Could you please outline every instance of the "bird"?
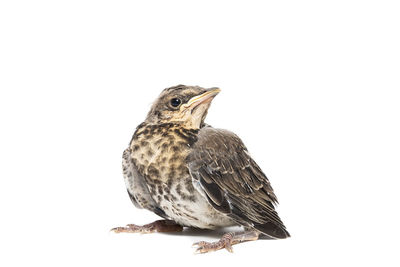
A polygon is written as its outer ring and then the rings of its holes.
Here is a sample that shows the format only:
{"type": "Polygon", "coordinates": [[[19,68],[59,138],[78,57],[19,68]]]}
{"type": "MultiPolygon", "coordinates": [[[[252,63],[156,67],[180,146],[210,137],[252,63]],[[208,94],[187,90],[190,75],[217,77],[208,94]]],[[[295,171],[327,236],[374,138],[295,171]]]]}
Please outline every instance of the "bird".
{"type": "Polygon", "coordinates": [[[208,242],[202,241],[194,243],[195,253],[205,253],[225,249],[232,252],[232,246],[239,243],[265,238],[270,239],[283,239],[291,236],[275,210],[278,201],[268,178],[250,155],[246,147],[237,135],[227,130],[214,128],[204,122],[213,98],[222,91],[218,87],[206,88],[198,86],[178,85],[164,89],[152,105],[144,122],[137,126],[127,149],[123,151],[122,166],[124,179],[129,197],[136,207],[150,210],[163,219],[144,225],[129,224],[111,229],[114,233],[146,233],[183,231],[184,227],[206,229],[215,229],[241,225],[243,231],[225,233],[217,242],[208,242]]]}

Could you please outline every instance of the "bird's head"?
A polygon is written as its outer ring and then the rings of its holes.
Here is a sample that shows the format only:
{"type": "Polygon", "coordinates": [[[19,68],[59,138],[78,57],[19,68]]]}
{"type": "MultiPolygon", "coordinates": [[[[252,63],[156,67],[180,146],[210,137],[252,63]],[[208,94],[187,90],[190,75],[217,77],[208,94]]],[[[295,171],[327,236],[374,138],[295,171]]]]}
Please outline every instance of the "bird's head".
{"type": "Polygon", "coordinates": [[[158,98],[153,104],[151,109],[146,118],[146,122],[155,124],[168,123],[178,123],[187,128],[197,129],[201,127],[207,114],[208,109],[214,97],[220,92],[220,88],[210,88],[206,89],[198,86],[191,86],[180,85],[164,89],[158,98]]]}

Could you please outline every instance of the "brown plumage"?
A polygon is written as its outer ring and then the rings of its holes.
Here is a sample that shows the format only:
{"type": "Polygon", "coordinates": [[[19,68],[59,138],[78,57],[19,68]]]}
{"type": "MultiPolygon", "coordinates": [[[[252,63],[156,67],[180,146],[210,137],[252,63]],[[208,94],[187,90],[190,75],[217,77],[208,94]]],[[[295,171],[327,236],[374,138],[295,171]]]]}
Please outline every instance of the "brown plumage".
{"type": "Polygon", "coordinates": [[[274,204],[277,203],[277,199],[267,178],[256,163],[250,156],[246,148],[238,136],[228,131],[220,129],[215,129],[211,127],[205,127],[198,133],[198,141],[195,143],[187,161],[190,172],[195,181],[199,182],[202,189],[206,192],[207,198],[214,208],[232,218],[241,225],[256,229],[269,236],[276,238],[287,238],[289,234],[274,208],[274,204]]]}
{"type": "Polygon", "coordinates": [[[273,238],[285,238],[290,236],[274,208],[277,200],[269,181],[260,168],[250,156],[248,151],[238,136],[226,130],[213,128],[203,123],[212,100],[219,91],[218,88],[205,89],[200,87],[181,85],[165,89],[154,103],[145,121],[138,126],[129,146],[123,153],[123,171],[128,193],[133,203],[140,208],[145,208],[164,218],[165,222],[160,221],[144,226],[131,225],[114,228],[114,232],[145,232],[182,230],[182,226],[212,229],[219,227],[238,225],[244,226],[247,231],[240,234],[226,234],[220,241],[212,243],[202,242],[196,243],[199,253],[225,248],[231,251],[231,245],[246,241],[258,239],[260,234],[273,238]]]}

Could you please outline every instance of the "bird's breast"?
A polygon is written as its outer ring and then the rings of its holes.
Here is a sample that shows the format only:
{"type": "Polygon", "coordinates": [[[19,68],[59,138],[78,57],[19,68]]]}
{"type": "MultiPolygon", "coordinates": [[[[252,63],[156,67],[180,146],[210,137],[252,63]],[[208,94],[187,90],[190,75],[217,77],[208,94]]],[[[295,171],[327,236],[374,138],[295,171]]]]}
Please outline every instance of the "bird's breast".
{"type": "Polygon", "coordinates": [[[186,165],[186,159],[191,145],[195,142],[197,131],[185,129],[173,124],[164,124],[162,125],[145,125],[138,128],[132,140],[131,144],[132,158],[140,173],[150,181],[166,183],[171,179],[179,179],[179,177],[185,177],[189,175],[188,169],[186,165]]]}
{"type": "Polygon", "coordinates": [[[156,203],[170,218],[183,225],[192,226],[202,228],[212,228],[223,225],[228,225],[232,223],[226,216],[220,215],[194,187],[187,166],[186,159],[192,146],[196,140],[197,131],[193,130],[188,130],[172,124],[155,126],[151,125],[139,126],[132,140],[130,147],[132,152],[131,157],[134,163],[144,178],[149,189],[149,192],[156,203]]]}

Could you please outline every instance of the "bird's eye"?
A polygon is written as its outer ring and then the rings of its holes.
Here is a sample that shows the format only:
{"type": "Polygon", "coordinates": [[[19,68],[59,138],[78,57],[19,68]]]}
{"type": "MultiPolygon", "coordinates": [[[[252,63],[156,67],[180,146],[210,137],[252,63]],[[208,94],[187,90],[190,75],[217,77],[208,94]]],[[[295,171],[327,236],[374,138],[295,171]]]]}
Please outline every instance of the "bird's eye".
{"type": "Polygon", "coordinates": [[[177,107],[181,104],[181,100],[178,98],[172,98],[170,102],[173,107],[177,107]]]}

